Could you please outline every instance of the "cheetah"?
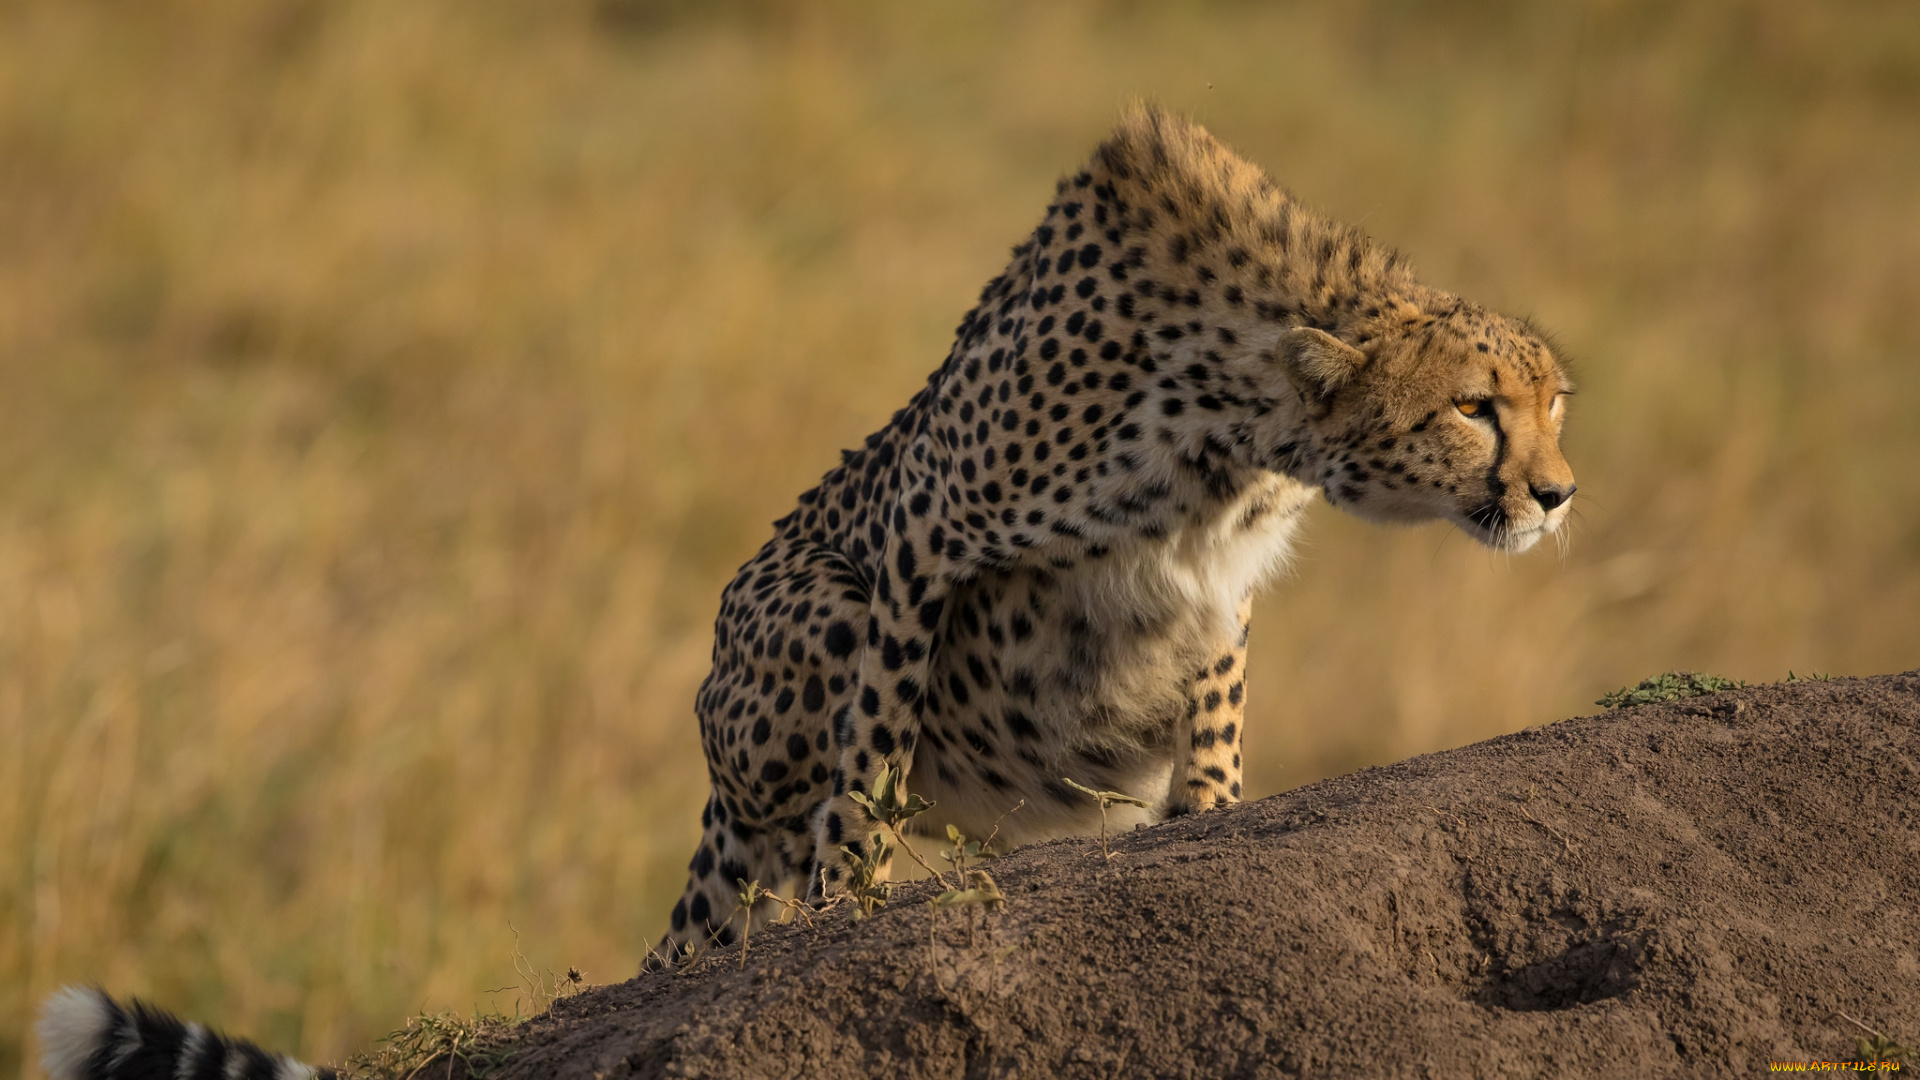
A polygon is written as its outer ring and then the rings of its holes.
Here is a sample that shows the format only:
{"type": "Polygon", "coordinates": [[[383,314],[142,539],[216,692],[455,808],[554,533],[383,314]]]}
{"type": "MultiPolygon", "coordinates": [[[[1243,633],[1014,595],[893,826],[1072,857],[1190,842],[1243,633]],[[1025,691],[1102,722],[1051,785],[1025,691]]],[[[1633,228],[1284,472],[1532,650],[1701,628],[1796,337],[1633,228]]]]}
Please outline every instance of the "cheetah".
{"type": "Polygon", "coordinates": [[[1523,552],[1562,527],[1576,485],[1558,444],[1571,382],[1541,331],[1419,282],[1397,253],[1310,211],[1195,123],[1150,106],[1131,108],[1082,169],[1060,182],[1042,221],[959,324],[952,350],[910,402],[811,489],[724,591],[696,713],[712,787],[687,885],[650,964],[710,941],[725,945],[778,910],[770,900],[740,911],[738,882],[753,881],[821,903],[845,892],[878,827],[854,798],[890,768],[934,807],[913,824],[978,836],[1022,800],[999,834],[1012,845],[1094,830],[1100,811],[1063,779],[1134,793],[1154,805],[1134,820],[1196,813],[1240,800],[1250,598],[1284,563],[1305,509],[1316,497],[1374,522],[1448,521],[1492,549],[1523,552]]]}
{"type": "MultiPolygon", "coordinates": [[[[687,886],[645,968],[710,942],[726,945],[779,910],[773,899],[739,910],[740,880],[824,903],[843,894],[875,840],[875,823],[853,798],[891,768],[934,807],[912,824],[982,835],[1006,814],[999,834],[1012,845],[1096,830],[1101,811],[1065,779],[1144,797],[1137,821],[1201,812],[1239,801],[1250,599],[1283,565],[1305,509],[1317,497],[1374,522],[1449,521],[1487,547],[1523,552],[1562,527],[1576,486],[1558,444],[1571,382],[1541,331],[1420,283],[1396,253],[1309,211],[1197,125],[1152,107],[1130,110],[1084,168],[1060,182],[1043,220],[961,323],[949,355],[905,408],[824,476],[722,593],[710,672],[695,701],[711,786],[687,886]]],[[[334,1075],[92,989],[65,988],[47,1001],[39,1026],[44,1068],[56,1080],[186,1074],[277,1080],[334,1075]]]]}

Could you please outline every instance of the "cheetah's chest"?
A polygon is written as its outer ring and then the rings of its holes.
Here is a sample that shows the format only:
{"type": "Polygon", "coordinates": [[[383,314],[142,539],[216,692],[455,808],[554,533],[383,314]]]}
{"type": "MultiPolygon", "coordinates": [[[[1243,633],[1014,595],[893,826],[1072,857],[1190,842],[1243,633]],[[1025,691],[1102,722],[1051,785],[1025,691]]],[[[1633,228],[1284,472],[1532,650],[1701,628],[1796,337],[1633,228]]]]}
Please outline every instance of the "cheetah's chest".
{"type": "MultiPolygon", "coordinates": [[[[953,593],[947,630],[935,653],[932,686],[940,697],[924,720],[911,785],[940,805],[925,824],[938,829],[950,821],[976,836],[1022,798],[1027,806],[1003,824],[1002,835],[1019,844],[1099,827],[1093,803],[1059,783],[1066,776],[1089,786],[1120,790],[1157,803],[1165,798],[1176,753],[1174,735],[1187,714],[1194,674],[1240,640],[1245,598],[1283,565],[1302,512],[1315,491],[1274,475],[1201,521],[1158,541],[1142,541],[1072,567],[985,575],[953,593]]],[[[1109,818],[1116,827],[1153,816],[1134,810],[1123,820],[1116,809],[1109,818]]]]}

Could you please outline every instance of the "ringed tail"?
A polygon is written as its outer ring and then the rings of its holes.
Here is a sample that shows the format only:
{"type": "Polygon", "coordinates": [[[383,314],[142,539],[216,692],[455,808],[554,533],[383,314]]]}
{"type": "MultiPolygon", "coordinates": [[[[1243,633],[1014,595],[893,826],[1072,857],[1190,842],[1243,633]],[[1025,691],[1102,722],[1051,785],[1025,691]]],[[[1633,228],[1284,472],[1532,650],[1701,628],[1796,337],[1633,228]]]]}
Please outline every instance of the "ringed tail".
{"type": "Polygon", "coordinates": [[[137,1000],[123,1006],[98,988],[65,987],[48,998],[37,1026],[43,1069],[52,1080],[136,1080],[210,1077],[222,1080],[337,1080],[337,1073],[265,1051],[249,1041],[230,1038],[137,1000]]]}

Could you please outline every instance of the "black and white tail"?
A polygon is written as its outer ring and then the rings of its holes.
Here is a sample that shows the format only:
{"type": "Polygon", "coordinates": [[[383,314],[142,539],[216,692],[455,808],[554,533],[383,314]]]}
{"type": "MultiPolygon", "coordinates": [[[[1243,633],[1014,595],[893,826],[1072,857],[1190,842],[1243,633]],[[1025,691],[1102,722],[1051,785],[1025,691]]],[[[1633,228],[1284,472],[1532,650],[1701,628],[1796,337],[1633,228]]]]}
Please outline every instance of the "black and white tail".
{"type": "Polygon", "coordinates": [[[66,987],[46,1000],[38,1026],[42,1068],[52,1080],[171,1080],[206,1077],[224,1080],[335,1080],[337,1074],[264,1051],[250,1042],[228,1038],[138,1001],[122,1006],[101,990],[66,987]]]}

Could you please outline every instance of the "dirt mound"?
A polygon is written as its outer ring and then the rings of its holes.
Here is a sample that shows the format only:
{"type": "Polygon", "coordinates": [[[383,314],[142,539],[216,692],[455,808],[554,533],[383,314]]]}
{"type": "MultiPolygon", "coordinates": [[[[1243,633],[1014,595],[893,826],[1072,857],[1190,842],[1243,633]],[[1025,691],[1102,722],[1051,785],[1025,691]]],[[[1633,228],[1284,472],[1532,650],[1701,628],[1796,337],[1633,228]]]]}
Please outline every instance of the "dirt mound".
{"type": "Polygon", "coordinates": [[[1023,849],[993,866],[1008,903],[992,916],[945,911],[930,925],[929,883],[902,887],[884,912],[855,925],[836,913],[814,929],[781,926],[755,936],[743,969],[735,947],[691,967],[577,995],[534,1023],[504,1075],[515,1077],[1197,1077],[1348,1074],[1446,1076],[1698,1075],[1719,1069],[1766,1072],[1768,1060],[1857,1059],[1858,1019],[1911,1046],[1920,1030],[1920,675],[1910,674],[1746,689],[1578,719],[1312,785],[1280,796],[1124,835],[1107,862],[1095,840],[1064,841],[1023,849]]]}

